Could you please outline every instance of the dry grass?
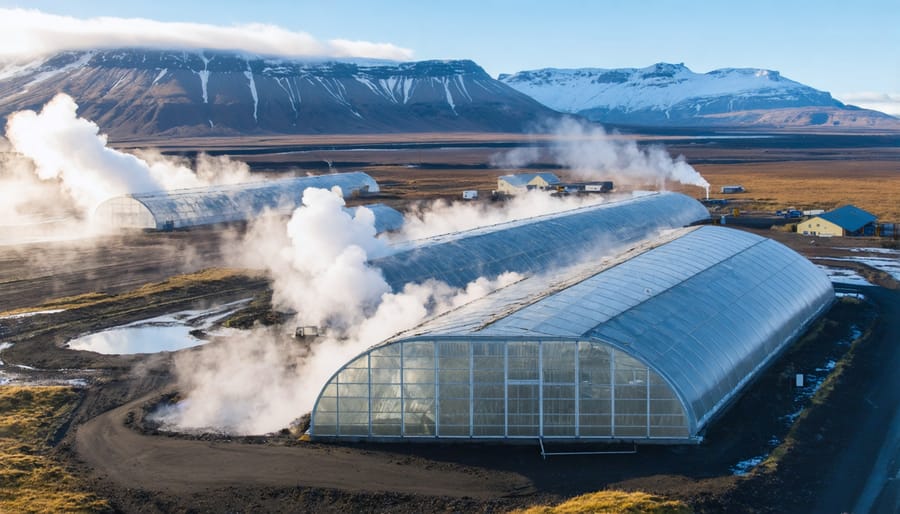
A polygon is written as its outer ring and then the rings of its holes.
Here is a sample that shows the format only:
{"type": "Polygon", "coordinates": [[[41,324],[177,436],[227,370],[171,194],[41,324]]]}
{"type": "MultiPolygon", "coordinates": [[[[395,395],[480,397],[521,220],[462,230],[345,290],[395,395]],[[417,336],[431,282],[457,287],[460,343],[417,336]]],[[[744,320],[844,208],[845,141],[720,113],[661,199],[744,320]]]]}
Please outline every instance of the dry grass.
{"type": "MultiPolygon", "coordinates": [[[[847,204],[852,204],[871,212],[886,222],[900,222],[900,171],[897,161],[840,160],[836,161],[804,161],[718,165],[697,165],[697,169],[711,184],[711,194],[720,197],[717,193],[722,185],[741,184],[746,188],[746,193],[726,196],[735,200],[748,200],[748,208],[769,211],[791,207],[802,209],[830,209],[847,204]]],[[[683,188],[687,194],[698,196],[700,191],[697,187],[683,188]]]]}
{"type": "Polygon", "coordinates": [[[642,492],[629,492],[613,490],[600,491],[575,497],[555,506],[533,506],[526,509],[513,511],[516,514],[580,514],[584,513],[625,514],[641,514],[645,513],[654,514],[688,514],[694,511],[681,501],[672,500],[642,492]]]}
{"type": "Polygon", "coordinates": [[[0,312],[0,316],[6,316],[52,309],[70,309],[90,307],[112,302],[146,297],[161,293],[198,286],[202,287],[210,283],[229,279],[240,276],[256,277],[258,273],[253,271],[229,268],[211,268],[197,272],[173,276],[162,282],[147,284],[128,292],[117,295],[110,295],[102,293],[94,292],[51,300],[38,306],[0,312]]]}
{"type": "Polygon", "coordinates": [[[78,401],[78,393],[70,387],[25,387],[5,386],[0,388],[0,512],[99,512],[111,510],[107,502],[90,493],[84,492],[76,477],[48,454],[55,433],[70,417],[78,401]]]}

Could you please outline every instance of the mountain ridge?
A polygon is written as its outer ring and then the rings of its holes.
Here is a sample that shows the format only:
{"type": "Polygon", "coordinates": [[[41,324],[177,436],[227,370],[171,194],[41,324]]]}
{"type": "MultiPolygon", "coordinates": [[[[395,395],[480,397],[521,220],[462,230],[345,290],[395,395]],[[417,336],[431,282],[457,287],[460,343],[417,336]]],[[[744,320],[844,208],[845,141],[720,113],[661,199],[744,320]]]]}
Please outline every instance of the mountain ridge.
{"type": "Polygon", "coordinates": [[[750,68],[724,68],[696,74],[683,64],[658,63],[644,68],[547,68],[500,75],[497,79],[560,112],[580,115],[595,122],[642,126],[765,126],[778,127],[831,125],[836,126],[900,129],[900,120],[886,114],[843,104],[828,93],[789,79],[774,70],[750,68]],[[797,117],[796,109],[819,110],[797,117]],[[764,112],[770,115],[746,116],[737,113],[764,112]]]}
{"type": "Polygon", "coordinates": [[[440,60],[401,62],[360,59],[303,59],[269,58],[234,52],[121,49],[63,52],[38,61],[4,68],[0,73],[0,115],[7,116],[16,110],[37,108],[61,91],[75,98],[81,115],[94,121],[113,136],[173,136],[402,132],[427,131],[521,131],[544,119],[558,117],[558,113],[492,78],[471,60],[440,60]]]}

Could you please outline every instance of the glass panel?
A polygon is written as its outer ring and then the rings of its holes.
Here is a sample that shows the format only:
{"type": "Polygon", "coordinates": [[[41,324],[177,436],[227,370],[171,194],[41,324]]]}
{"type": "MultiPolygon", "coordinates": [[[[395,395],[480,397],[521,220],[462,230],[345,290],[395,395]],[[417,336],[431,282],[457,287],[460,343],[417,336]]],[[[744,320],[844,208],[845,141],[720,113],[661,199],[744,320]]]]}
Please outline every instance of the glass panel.
{"type": "Polygon", "coordinates": [[[538,367],[539,363],[539,347],[537,342],[510,342],[508,345],[508,366],[509,380],[539,380],[539,375],[538,367]]]}
{"type": "Polygon", "coordinates": [[[568,386],[556,385],[544,385],[543,398],[543,432],[545,436],[575,436],[575,385],[568,386]]]}
{"type": "Polygon", "coordinates": [[[592,436],[607,437],[612,435],[611,424],[612,420],[611,375],[611,356],[609,347],[598,344],[583,342],[579,344],[579,411],[579,436],[592,436]]]}
{"type": "Polygon", "coordinates": [[[574,384],[575,378],[575,360],[577,343],[569,342],[546,342],[542,344],[543,371],[543,383],[559,383],[574,384]]]}
{"type": "Polygon", "coordinates": [[[504,379],[504,345],[500,343],[472,342],[472,351],[474,367],[473,374],[474,385],[473,394],[473,436],[505,436],[505,402],[504,379]]]}
{"type": "Polygon", "coordinates": [[[508,418],[508,436],[539,436],[539,392],[537,384],[508,384],[508,407],[509,411],[508,418]]]}

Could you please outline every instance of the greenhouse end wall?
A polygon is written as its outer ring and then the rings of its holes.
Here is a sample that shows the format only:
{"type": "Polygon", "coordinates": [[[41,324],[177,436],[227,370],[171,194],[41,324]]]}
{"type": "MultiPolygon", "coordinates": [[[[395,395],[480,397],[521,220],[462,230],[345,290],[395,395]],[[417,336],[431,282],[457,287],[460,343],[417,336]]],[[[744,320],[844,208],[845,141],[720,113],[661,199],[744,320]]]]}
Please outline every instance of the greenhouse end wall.
{"type": "Polygon", "coordinates": [[[404,340],[376,347],[356,358],[334,375],[322,392],[313,411],[310,434],[314,438],[419,439],[536,439],[665,442],[694,442],[683,407],[670,386],[654,370],[623,352],[601,342],[572,340],[496,340],[488,338],[436,338],[404,340]]]}

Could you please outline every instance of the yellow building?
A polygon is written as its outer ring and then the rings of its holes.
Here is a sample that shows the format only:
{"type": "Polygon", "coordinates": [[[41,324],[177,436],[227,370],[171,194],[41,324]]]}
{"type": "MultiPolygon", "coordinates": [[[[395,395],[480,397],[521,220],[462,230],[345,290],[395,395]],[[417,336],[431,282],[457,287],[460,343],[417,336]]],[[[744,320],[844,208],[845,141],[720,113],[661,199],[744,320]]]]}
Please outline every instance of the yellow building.
{"type": "Polygon", "coordinates": [[[847,205],[811,218],[797,225],[797,232],[804,235],[819,236],[852,236],[875,235],[875,228],[876,216],[852,205],[847,205]]]}

